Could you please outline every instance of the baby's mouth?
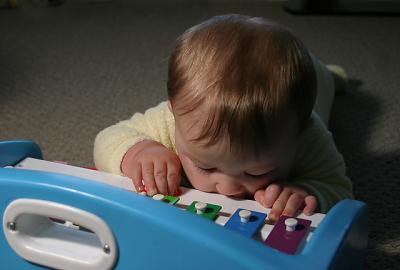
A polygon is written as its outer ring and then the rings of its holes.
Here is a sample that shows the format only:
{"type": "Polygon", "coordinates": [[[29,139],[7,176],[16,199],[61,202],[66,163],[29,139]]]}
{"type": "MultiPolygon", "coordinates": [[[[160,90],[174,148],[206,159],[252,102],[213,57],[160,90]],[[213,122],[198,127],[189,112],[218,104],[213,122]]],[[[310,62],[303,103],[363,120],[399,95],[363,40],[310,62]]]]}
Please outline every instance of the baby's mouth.
{"type": "Polygon", "coordinates": [[[216,186],[217,193],[221,194],[225,196],[241,199],[243,199],[249,197],[249,194],[247,192],[243,191],[227,193],[228,192],[222,192],[220,189],[218,183],[216,186]]]}

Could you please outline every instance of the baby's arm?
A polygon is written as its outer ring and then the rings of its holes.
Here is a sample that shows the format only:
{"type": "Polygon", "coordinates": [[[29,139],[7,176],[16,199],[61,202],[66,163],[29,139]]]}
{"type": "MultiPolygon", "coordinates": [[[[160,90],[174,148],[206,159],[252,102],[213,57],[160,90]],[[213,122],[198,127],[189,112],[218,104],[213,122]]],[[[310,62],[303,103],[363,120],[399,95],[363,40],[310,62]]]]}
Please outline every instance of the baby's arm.
{"type": "MultiPolygon", "coordinates": [[[[148,152],[157,149],[162,151],[161,155],[154,155],[153,161],[163,159],[167,156],[171,159],[176,159],[175,148],[173,143],[172,136],[174,129],[174,121],[172,113],[169,110],[165,101],[156,107],[148,109],[144,114],[136,113],[131,119],[120,122],[101,131],[96,137],[94,147],[94,159],[96,167],[100,170],[118,174],[124,174],[133,179],[136,188],[140,189],[141,185],[137,185],[139,182],[134,166],[138,167],[137,160],[140,160],[139,164],[142,170],[142,175],[151,192],[155,193],[154,186],[152,180],[158,179],[165,174],[159,171],[159,163],[156,161],[157,178],[153,172],[153,177],[150,176],[150,165],[148,157],[148,152]],[[146,160],[142,165],[143,158],[146,160]]],[[[168,189],[162,184],[160,184],[160,192],[167,193],[169,189],[174,190],[175,186],[179,186],[180,177],[176,177],[173,184],[168,182],[168,189]]],[[[152,163],[154,173],[154,163],[152,163]]]]}
{"type": "Polygon", "coordinates": [[[324,126],[318,116],[313,113],[310,126],[304,132],[300,139],[294,164],[291,174],[286,182],[268,186],[266,190],[257,191],[254,198],[266,207],[272,207],[272,220],[282,214],[289,215],[294,215],[296,211],[303,209],[304,214],[309,214],[315,210],[322,212],[326,212],[335,204],[339,201],[346,198],[352,198],[352,185],[350,180],[346,175],[345,163],[342,156],[337,150],[330,132],[324,126]]]}

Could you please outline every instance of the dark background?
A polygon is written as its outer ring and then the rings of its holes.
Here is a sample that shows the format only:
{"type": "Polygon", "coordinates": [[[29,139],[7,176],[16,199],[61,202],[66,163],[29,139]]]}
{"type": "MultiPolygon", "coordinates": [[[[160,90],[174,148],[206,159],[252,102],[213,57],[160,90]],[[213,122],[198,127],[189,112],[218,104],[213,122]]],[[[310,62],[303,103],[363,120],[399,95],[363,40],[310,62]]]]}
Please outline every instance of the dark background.
{"type": "Polygon", "coordinates": [[[270,18],[286,25],[296,33],[316,56],[326,63],[339,64],[345,68],[350,78],[350,86],[347,92],[336,96],[332,110],[330,125],[334,138],[348,165],[348,172],[354,183],[354,192],[357,199],[367,202],[369,209],[369,251],[367,261],[367,269],[399,269],[400,249],[400,218],[399,214],[400,180],[400,94],[400,18],[394,15],[388,16],[381,14],[292,14],[285,11],[279,1],[154,1],[135,2],[123,1],[67,1],[60,6],[47,7],[44,0],[23,4],[17,9],[0,8],[0,140],[15,139],[32,139],[40,145],[44,153],[45,159],[66,161],[74,165],[92,166],[92,150],[94,137],[102,129],[166,99],[166,77],[168,56],[176,37],[189,27],[214,15],[229,13],[238,13],[270,18]]]}

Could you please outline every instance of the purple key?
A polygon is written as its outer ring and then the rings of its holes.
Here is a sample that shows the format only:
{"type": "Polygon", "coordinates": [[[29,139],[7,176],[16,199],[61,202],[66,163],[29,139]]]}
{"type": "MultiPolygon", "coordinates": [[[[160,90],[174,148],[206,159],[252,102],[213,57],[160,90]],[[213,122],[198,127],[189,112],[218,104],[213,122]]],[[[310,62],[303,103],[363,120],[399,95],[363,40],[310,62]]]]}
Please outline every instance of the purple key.
{"type": "Polygon", "coordinates": [[[271,232],[268,236],[264,243],[269,246],[282,252],[289,254],[295,254],[299,246],[303,240],[311,224],[312,221],[298,218],[293,218],[282,215],[277,222],[271,232]]]}

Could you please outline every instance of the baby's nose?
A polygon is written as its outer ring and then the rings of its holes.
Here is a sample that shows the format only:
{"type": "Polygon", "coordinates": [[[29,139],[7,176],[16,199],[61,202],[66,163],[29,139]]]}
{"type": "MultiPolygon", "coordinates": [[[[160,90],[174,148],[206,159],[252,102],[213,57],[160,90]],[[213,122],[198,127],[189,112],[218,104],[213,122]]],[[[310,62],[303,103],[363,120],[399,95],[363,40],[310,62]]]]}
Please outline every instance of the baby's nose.
{"type": "Polygon", "coordinates": [[[219,193],[227,196],[240,197],[245,196],[246,192],[245,188],[240,182],[236,181],[230,177],[225,177],[222,179],[221,177],[220,181],[217,181],[216,188],[217,192],[219,193]]]}

